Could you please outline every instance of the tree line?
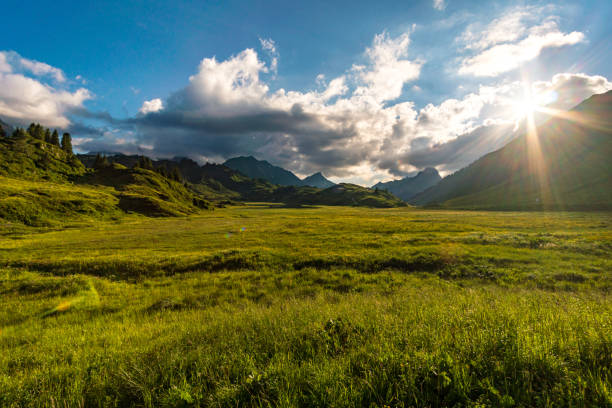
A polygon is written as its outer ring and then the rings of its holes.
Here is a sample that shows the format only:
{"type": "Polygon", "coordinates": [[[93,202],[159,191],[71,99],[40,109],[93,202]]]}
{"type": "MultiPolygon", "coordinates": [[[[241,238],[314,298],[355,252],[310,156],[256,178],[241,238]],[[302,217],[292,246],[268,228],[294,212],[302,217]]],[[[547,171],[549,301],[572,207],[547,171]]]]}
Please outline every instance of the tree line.
{"type": "MultiPolygon", "coordinates": [[[[22,140],[30,137],[57,146],[73,156],[72,138],[70,133],[64,132],[60,141],[59,133],[56,128],[52,131],[38,123],[31,123],[27,129],[16,127],[10,136],[15,139],[22,140]]],[[[136,168],[141,168],[154,171],[167,178],[180,182],[184,182],[183,176],[179,168],[176,165],[169,170],[163,164],[157,167],[149,157],[141,156],[138,161],[134,166],[136,168]]],[[[98,153],[92,166],[96,169],[100,169],[111,165],[107,157],[98,153]]],[[[4,128],[0,125],[0,137],[8,137],[4,128]]]]}
{"type": "MultiPolygon", "coordinates": [[[[133,168],[140,168],[148,170],[154,171],[167,178],[174,180],[178,182],[184,182],[183,176],[178,166],[174,166],[171,170],[168,170],[165,165],[161,165],[156,167],[153,162],[150,158],[145,156],[140,156],[138,162],[134,164],[133,168]]],[[[112,165],[106,156],[98,153],[94,159],[93,168],[97,169],[101,169],[112,165]]]]}
{"type": "MultiPolygon", "coordinates": [[[[73,154],[72,141],[70,133],[64,132],[60,142],[59,134],[57,129],[52,130],[44,127],[38,123],[31,123],[27,129],[17,127],[12,133],[11,137],[17,139],[24,139],[28,137],[31,137],[59,147],[68,153],[73,154]]],[[[0,126],[0,137],[7,137],[6,132],[2,126],[0,126]]]]}

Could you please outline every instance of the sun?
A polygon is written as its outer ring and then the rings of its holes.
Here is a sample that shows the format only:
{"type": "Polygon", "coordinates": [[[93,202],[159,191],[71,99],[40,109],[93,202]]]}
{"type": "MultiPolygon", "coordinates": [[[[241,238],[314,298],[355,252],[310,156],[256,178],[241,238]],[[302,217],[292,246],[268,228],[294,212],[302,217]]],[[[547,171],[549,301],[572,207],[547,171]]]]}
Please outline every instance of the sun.
{"type": "Polygon", "coordinates": [[[539,106],[533,98],[529,95],[513,103],[513,108],[516,119],[521,119],[533,115],[539,108],[539,106]]]}

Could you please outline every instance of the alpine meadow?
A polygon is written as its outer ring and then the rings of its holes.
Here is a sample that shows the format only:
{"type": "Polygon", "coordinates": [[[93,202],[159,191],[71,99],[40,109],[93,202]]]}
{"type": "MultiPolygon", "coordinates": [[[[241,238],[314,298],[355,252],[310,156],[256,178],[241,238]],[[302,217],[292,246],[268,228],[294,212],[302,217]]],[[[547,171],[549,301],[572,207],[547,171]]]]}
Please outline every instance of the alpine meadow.
{"type": "Polygon", "coordinates": [[[28,10],[14,0],[7,0],[0,49],[0,407],[612,407],[612,95],[609,16],[612,6],[607,0],[494,2],[484,9],[478,1],[440,0],[290,4],[283,2],[116,2],[59,4],[36,0],[28,10]]]}

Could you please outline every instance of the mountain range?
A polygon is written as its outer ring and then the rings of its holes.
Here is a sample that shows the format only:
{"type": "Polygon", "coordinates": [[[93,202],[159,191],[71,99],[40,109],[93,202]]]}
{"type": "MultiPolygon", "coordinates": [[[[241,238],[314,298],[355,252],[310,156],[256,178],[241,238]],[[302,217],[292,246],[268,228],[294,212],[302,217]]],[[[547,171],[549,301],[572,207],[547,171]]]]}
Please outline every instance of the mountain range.
{"type": "MultiPolygon", "coordinates": [[[[502,148],[484,156],[468,166],[442,179],[435,169],[427,168],[415,176],[375,185],[373,189],[345,183],[335,185],[318,172],[302,180],[289,171],[251,157],[238,157],[221,164],[199,164],[188,158],[152,160],[144,156],[116,154],[105,157],[97,154],[75,155],[57,145],[24,132],[19,136],[0,137],[0,218],[32,225],[49,224],[63,217],[115,218],[120,212],[134,212],[149,216],[166,216],[187,215],[198,211],[241,201],[283,203],[290,206],[317,205],[343,205],[377,207],[397,207],[406,205],[402,199],[414,205],[442,208],[488,210],[612,210],[612,91],[588,98],[569,112],[554,112],[549,120],[538,125],[519,127],[518,135],[502,148]]],[[[11,129],[2,121],[2,128],[11,129]]]]}
{"type": "Polygon", "coordinates": [[[294,173],[281,167],[273,165],[264,160],[259,160],[252,156],[242,156],[229,159],[222,164],[249,177],[256,179],[262,179],[281,186],[308,186],[320,188],[326,188],[336,185],[327,179],[319,172],[307,177],[303,179],[298,178],[294,173]]]}
{"type": "MultiPolygon", "coordinates": [[[[255,178],[246,175],[223,164],[207,163],[201,166],[193,160],[186,158],[173,158],[175,159],[150,160],[150,167],[163,174],[168,174],[175,168],[188,185],[190,189],[200,194],[202,198],[213,203],[226,203],[239,201],[270,202],[284,203],[291,206],[310,205],[349,205],[379,207],[389,207],[406,206],[404,202],[390,193],[350,184],[343,183],[338,185],[328,182],[332,185],[324,188],[306,185],[300,180],[300,185],[281,185],[273,183],[261,177],[255,178]]],[[[129,168],[139,166],[145,157],[136,155],[125,155],[118,153],[105,158],[111,164],[116,164],[129,168]]],[[[76,156],[88,168],[94,168],[98,152],[76,156]]],[[[326,180],[321,174],[310,176],[310,182],[324,186],[326,180]]],[[[264,167],[280,174],[292,173],[265,162],[264,167]]],[[[251,161],[262,162],[246,158],[251,161]]]]}
{"type": "Polygon", "coordinates": [[[568,112],[557,112],[547,121],[522,134],[497,151],[488,154],[458,172],[446,177],[434,186],[420,193],[409,200],[412,204],[464,209],[528,210],[612,210],[612,90],[604,94],[594,95],[568,112]]]}
{"type": "Polygon", "coordinates": [[[426,168],[413,177],[406,177],[402,179],[388,182],[380,182],[371,187],[373,188],[385,190],[390,192],[401,199],[407,201],[419,193],[436,184],[442,179],[435,168],[426,168]]]}

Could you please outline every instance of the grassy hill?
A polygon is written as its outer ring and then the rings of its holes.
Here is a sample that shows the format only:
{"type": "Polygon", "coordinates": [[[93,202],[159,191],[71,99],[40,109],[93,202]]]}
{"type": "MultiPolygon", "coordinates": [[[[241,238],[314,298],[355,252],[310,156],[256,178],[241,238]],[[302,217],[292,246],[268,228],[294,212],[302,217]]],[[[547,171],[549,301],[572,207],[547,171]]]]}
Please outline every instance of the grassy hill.
{"type": "Polygon", "coordinates": [[[105,167],[101,168],[87,174],[79,179],[79,183],[91,185],[102,185],[111,187],[116,190],[119,201],[118,205],[123,211],[140,213],[152,216],[181,216],[195,213],[200,209],[206,209],[210,207],[209,203],[189,190],[180,182],[165,177],[154,171],[137,167],[130,169],[122,165],[115,163],[105,167]]]}
{"type": "Polygon", "coordinates": [[[97,222],[108,219],[118,219],[123,213],[118,206],[119,201],[113,189],[90,186],[80,186],[68,183],[61,183],[46,181],[36,181],[19,179],[0,176],[0,223],[15,223],[38,226],[49,226],[63,223],[67,221],[79,221],[97,222]]]}
{"type": "Polygon", "coordinates": [[[178,216],[196,213],[202,209],[209,208],[210,204],[198,194],[179,182],[154,171],[139,168],[129,169],[117,163],[96,169],[87,169],[76,156],[54,144],[32,137],[26,133],[19,137],[0,137],[0,219],[30,225],[52,225],[71,220],[99,220],[119,217],[126,212],[133,212],[149,216],[178,216]]]}
{"type": "Polygon", "coordinates": [[[341,183],[325,189],[321,189],[304,187],[299,188],[291,187],[287,187],[280,189],[276,192],[280,201],[295,205],[327,205],[358,206],[378,208],[386,208],[407,206],[407,204],[387,191],[370,189],[353,184],[345,183],[341,183]]]}
{"type": "Polygon", "coordinates": [[[612,120],[612,92],[600,95],[595,95],[582,103],[573,110],[551,119],[537,127],[535,133],[527,132],[499,150],[486,155],[469,166],[444,179],[434,186],[409,201],[418,205],[436,205],[449,208],[535,210],[547,209],[562,210],[612,210],[612,120]]]}
{"type": "Polygon", "coordinates": [[[63,150],[58,146],[32,137],[26,136],[21,138],[7,137],[0,137],[0,175],[8,177],[16,177],[21,179],[36,180],[66,181],[85,174],[86,168],[75,156],[63,150]]]}

